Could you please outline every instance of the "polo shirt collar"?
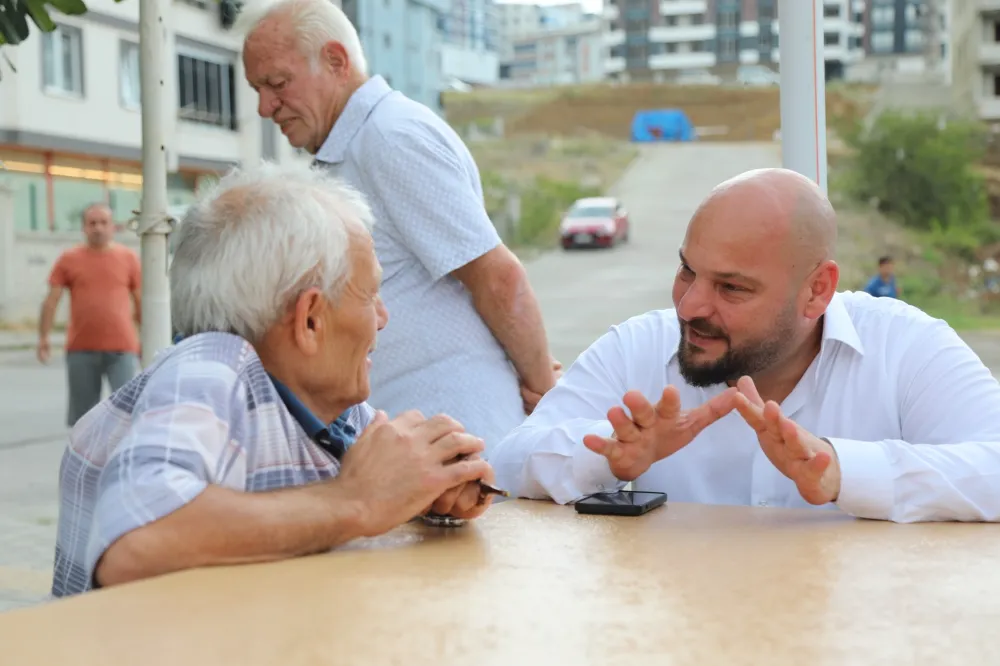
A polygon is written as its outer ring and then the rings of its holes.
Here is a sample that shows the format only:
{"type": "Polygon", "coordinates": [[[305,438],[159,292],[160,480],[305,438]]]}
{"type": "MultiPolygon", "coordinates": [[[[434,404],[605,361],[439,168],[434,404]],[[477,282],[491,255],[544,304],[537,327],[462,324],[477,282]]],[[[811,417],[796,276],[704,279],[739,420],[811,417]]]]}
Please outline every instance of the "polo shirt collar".
{"type": "Polygon", "coordinates": [[[352,410],[348,409],[333,422],[329,424],[325,424],[307,407],[299,400],[289,388],[273,376],[268,374],[279,396],[289,412],[311,439],[326,449],[326,442],[332,443],[336,457],[342,455],[355,440],[357,435],[356,429],[347,422],[352,410]]]}
{"type": "Polygon", "coordinates": [[[316,154],[315,159],[319,162],[334,164],[342,163],[345,159],[347,148],[351,141],[365,123],[368,117],[380,101],[394,91],[381,75],[373,75],[352,94],[340,116],[335,123],[330,133],[316,154]]]}

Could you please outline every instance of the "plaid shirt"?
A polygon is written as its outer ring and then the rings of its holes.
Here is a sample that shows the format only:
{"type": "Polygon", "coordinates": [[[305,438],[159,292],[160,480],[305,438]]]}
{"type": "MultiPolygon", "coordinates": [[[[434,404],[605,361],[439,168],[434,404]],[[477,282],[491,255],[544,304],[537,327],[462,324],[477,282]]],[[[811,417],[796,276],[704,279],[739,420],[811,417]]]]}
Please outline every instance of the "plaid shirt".
{"type": "Polygon", "coordinates": [[[150,367],[84,416],[73,429],[59,471],[60,508],[52,592],[58,598],[94,588],[93,576],[96,564],[109,545],[126,533],[165,516],[193,500],[210,483],[242,491],[259,492],[306,484],[337,475],[340,464],[315,441],[347,448],[375,415],[367,403],[351,408],[335,422],[326,427],[287,390],[268,375],[252,346],[240,337],[225,333],[203,333],[186,339],[161,354],[150,367]]]}

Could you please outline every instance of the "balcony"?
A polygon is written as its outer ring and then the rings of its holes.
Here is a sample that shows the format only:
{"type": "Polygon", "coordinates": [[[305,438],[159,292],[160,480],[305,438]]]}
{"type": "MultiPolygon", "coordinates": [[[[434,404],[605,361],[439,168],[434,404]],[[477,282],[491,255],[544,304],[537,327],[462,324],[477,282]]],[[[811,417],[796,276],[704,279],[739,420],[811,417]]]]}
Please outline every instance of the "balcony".
{"type": "Polygon", "coordinates": [[[716,28],[714,24],[704,24],[700,25],[678,26],[656,26],[649,29],[648,37],[651,42],[669,43],[676,42],[688,42],[708,40],[714,39],[716,34],[716,28]]]}
{"type": "Polygon", "coordinates": [[[708,10],[708,4],[707,0],[661,0],[660,7],[660,15],[665,16],[691,15],[700,14],[707,14],[708,10]]]}
{"type": "Polygon", "coordinates": [[[988,42],[980,45],[979,50],[979,58],[980,64],[987,66],[996,66],[1000,65],[1000,43],[994,42],[988,42]]]}
{"type": "Polygon", "coordinates": [[[626,67],[626,62],[624,57],[609,57],[605,62],[604,69],[606,73],[618,73],[624,71],[626,67]]]}
{"type": "Polygon", "coordinates": [[[624,44],[625,42],[625,34],[623,30],[618,30],[614,31],[607,31],[602,34],[602,43],[607,47],[612,47],[624,44]]]}
{"type": "Polygon", "coordinates": [[[649,57],[649,65],[651,69],[663,70],[666,69],[697,69],[713,67],[716,63],[716,58],[714,53],[708,52],[691,52],[687,53],[677,53],[657,54],[649,57]]]}

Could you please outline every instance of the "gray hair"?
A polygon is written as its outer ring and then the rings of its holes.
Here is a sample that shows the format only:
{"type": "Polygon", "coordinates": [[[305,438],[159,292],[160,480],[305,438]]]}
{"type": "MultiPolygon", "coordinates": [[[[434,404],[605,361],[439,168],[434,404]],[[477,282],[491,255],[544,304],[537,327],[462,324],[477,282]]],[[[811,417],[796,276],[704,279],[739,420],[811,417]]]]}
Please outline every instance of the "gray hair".
{"type": "Polygon", "coordinates": [[[351,261],[349,254],[352,232],[370,232],[374,223],[371,211],[361,194],[323,170],[301,163],[277,165],[265,161],[255,168],[231,171],[189,208],[177,231],[176,247],[170,269],[171,311],[175,331],[186,336],[208,331],[229,331],[254,342],[275,324],[298,295],[310,288],[318,288],[332,300],[337,297],[350,277],[351,261]]]}
{"type": "Polygon", "coordinates": [[[362,75],[368,75],[368,66],[357,31],[342,9],[329,0],[257,0],[241,12],[241,16],[234,27],[240,33],[247,36],[265,19],[282,15],[289,19],[298,38],[298,42],[302,52],[314,66],[318,63],[319,52],[326,43],[335,41],[343,45],[353,68],[362,75]]]}

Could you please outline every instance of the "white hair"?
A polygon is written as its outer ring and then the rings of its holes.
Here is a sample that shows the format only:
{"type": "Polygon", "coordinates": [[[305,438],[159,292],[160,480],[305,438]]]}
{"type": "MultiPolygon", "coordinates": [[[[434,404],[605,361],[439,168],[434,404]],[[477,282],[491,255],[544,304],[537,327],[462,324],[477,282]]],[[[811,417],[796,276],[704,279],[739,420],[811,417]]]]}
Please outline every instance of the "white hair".
{"type": "Polygon", "coordinates": [[[177,232],[176,246],[170,270],[171,310],[175,331],[186,336],[208,331],[232,332],[251,341],[259,340],[305,289],[318,288],[332,300],[337,298],[351,275],[351,233],[370,232],[374,222],[370,207],[359,193],[325,171],[305,164],[280,165],[264,162],[254,168],[231,171],[186,212],[177,232]]]}
{"type": "Polygon", "coordinates": [[[314,66],[318,63],[319,53],[323,45],[333,40],[343,45],[354,70],[363,75],[368,75],[368,66],[357,31],[340,7],[329,0],[255,0],[242,10],[234,28],[240,35],[249,36],[260,23],[270,17],[283,16],[289,19],[298,38],[298,43],[302,52],[314,66]]]}

